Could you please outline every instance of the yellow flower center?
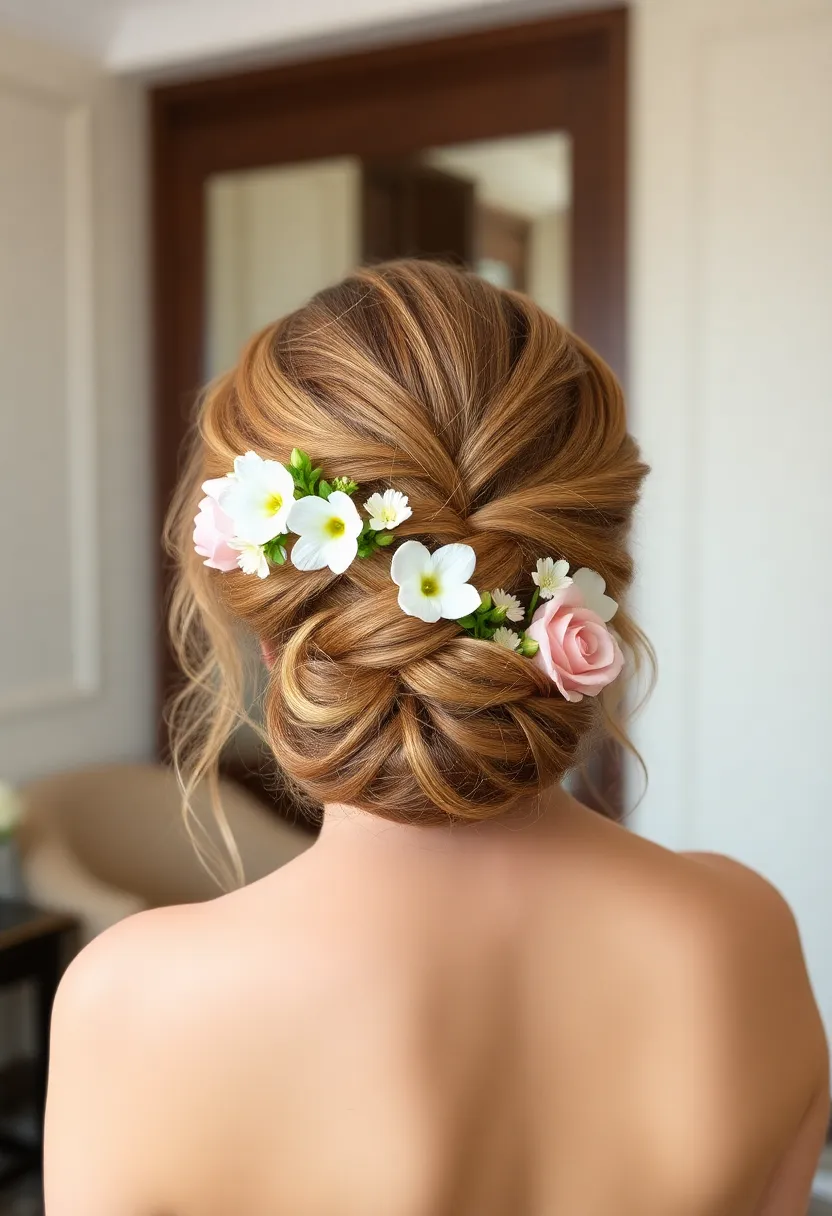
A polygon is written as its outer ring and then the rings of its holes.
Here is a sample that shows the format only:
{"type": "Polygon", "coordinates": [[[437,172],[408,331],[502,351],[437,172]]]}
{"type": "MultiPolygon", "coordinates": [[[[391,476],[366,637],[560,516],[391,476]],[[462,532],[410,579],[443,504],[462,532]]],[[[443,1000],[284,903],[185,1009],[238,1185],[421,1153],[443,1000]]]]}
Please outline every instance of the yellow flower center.
{"type": "Polygon", "coordinates": [[[267,498],[265,502],[265,510],[267,515],[274,515],[278,513],[282,507],[283,503],[282,496],[276,493],[272,493],[267,498]]]}
{"type": "Polygon", "coordinates": [[[423,575],[421,582],[421,591],[424,597],[432,597],[438,594],[439,588],[437,579],[431,575],[423,575]]]}
{"type": "Polygon", "coordinates": [[[342,536],[345,531],[345,523],[340,517],[332,517],[326,522],[325,529],[331,537],[336,538],[342,536]]]}

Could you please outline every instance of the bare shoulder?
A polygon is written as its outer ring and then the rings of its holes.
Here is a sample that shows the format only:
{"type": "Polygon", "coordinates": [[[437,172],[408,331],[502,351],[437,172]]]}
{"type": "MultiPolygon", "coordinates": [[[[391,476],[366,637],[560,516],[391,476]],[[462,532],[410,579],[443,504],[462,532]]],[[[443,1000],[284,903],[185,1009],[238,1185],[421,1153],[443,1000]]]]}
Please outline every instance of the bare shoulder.
{"type": "Polygon", "coordinates": [[[733,858],[712,852],[686,852],[677,856],[686,867],[691,881],[691,889],[700,895],[703,909],[717,916],[727,915],[740,932],[750,921],[759,927],[761,919],[766,928],[776,930],[777,941],[786,940],[800,945],[796,923],[790,906],[778,888],[758,872],[733,858]]]}
{"type": "Polygon", "coordinates": [[[179,934],[192,920],[193,904],[152,909],[135,913],[116,923],[94,938],[75,958],[65,973],[59,992],[65,995],[71,993],[73,998],[93,993],[101,983],[125,978],[132,974],[133,964],[156,954],[156,947],[172,933],[179,934]]]}
{"type": "Polygon", "coordinates": [[[827,1062],[825,1037],[807,973],[798,927],[789,904],[775,886],[754,870],[726,856],[708,853],[674,854],[651,845],[640,863],[644,879],[631,903],[631,923],[642,928],[653,949],[645,975],[657,970],[664,980],[659,989],[665,1002],[679,1004],[677,1027],[698,1034],[703,1047],[717,1047],[720,1037],[726,1050],[731,1047],[723,1077],[738,1080],[740,1069],[751,1064],[760,1077],[779,1069],[778,1056],[797,1093],[824,1078],[827,1062]],[[741,1049],[731,1036],[743,1040],[741,1049]]]}
{"type": "MultiPolygon", "coordinates": [[[[74,959],[59,987],[53,1015],[53,1038],[58,1049],[63,1037],[94,1030],[97,1042],[131,1040],[155,1055],[167,1054],[180,1061],[192,1043],[199,1052],[203,1039],[215,1038],[230,1013],[251,1012],[250,996],[265,989],[262,962],[267,958],[273,972],[279,972],[282,949],[282,934],[259,912],[251,887],[204,903],[160,908],[141,912],[123,920],[96,938],[74,959]]],[[[281,922],[279,897],[271,906],[274,921],[281,922]]]]}
{"type": "Polygon", "coordinates": [[[63,976],[55,1000],[52,1019],[52,1058],[59,1065],[62,1047],[87,1038],[104,1054],[110,1043],[121,1044],[128,1040],[148,1045],[161,1018],[170,1030],[169,1014],[182,1005],[182,993],[205,973],[206,950],[199,947],[209,929],[204,909],[210,905],[186,905],[147,910],[128,917],[96,937],[74,959],[63,976]]]}
{"type": "Polygon", "coordinates": [[[236,920],[234,895],[210,903],[152,910],[124,920],[94,940],[73,962],[60,984],[53,1013],[45,1141],[45,1184],[49,1216],[85,1211],[88,1216],[124,1211],[176,1210],[186,1199],[178,1189],[190,1174],[188,1162],[204,1156],[205,1136],[211,1136],[211,1113],[227,1110],[245,1079],[247,1037],[241,1030],[251,1013],[250,992],[263,970],[253,957],[257,944],[246,949],[243,927],[236,920]]]}
{"type": "Polygon", "coordinates": [[[780,1169],[792,1170],[790,1206],[770,1210],[794,1212],[806,1201],[828,1118],[829,1069],[826,1039],[809,980],[794,915],[780,892],[759,874],[730,858],[712,854],[665,854],[649,859],[656,872],[647,887],[650,899],[639,901],[638,916],[649,919],[653,950],[646,984],[641,988],[648,1042],[644,1060],[649,1115],[670,1174],[683,1177],[688,1163],[697,1163],[689,1183],[705,1193],[729,1193],[738,1212],[750,1194],[762,1195],[780,1169]]]}
{"type": "Polygon", "coordinates": [[[807,1073],[817,1077],[817,1067],[826,1062],[825,1040],[806,968],[798,927],[792,909],[780,891],[758,872],[729,857],[710,853],[689,853],[678,856],[679,876],[676,929],[681,928],[687,953],[684,957],[692,978],[700,983],[701,1013],[714,1019],[714,1026],[731,1028],[731,1018],[746,1020],[759,1030],[760,1038],[803,1035],[800,1045],[795,1040],[792,1058],[793,1075],[799,1078],[799,1047],[803,1050],[807,1073]]]}
{"type": "Polygon", "coordinates": [[[699,995],[694,1007],[703,1030],[730,1035],[740,1030],[747,1049],[737,1057],[738,1065],[753,1058],[755,1045],[760,1052],[778,1045],[788,1058],[789,1072],[796,1088],[819,1081],[827,1062],[825,1038],[806,967],[798,928],[792,909],[776,887],[756,871],[728,857],[706,852],[679,855],[680,877],[674,929],[680,931],[685,950],[680,959],[699,995]]]}
{"type": "Polygon", "coordinates": [[[91,1216],[125,1210],[151,1210],[159,1196],[150,1193],[141,1162],[156,1158],[160,1147],[154,1130],[156,1112],[164,1102],[164,1084],[148,1086],[147,1077],[156,1073],[159,1019],[149,1015],[159,999],[159,969],[171,939],[179,936],[188,913],[178,908],[142,913],[125,920],[95,939],[71,964],[60,985],[53,1010],[45,1136],[44,1175],[47,1211],[54,1216],[84,1211],[91,1216]]]}
{"type": "Polygon", "coordinates": [[[112,1037],[122,1039],[126,1028],[133,1035],[153,1025],[158,1006],[171,994],[167,981],[175,976],[185,960],[200,957],[194,949],[199,940],[203,920],[198,907],[186,906],[147,910],[129,917],[105,931],[84,948],[67,969],[59,987],[53,1012],[53,1050],[59,1049],[65,1036],[83,1032],[94,1034],[97,1041],[103,1044],[112,1037]]]}

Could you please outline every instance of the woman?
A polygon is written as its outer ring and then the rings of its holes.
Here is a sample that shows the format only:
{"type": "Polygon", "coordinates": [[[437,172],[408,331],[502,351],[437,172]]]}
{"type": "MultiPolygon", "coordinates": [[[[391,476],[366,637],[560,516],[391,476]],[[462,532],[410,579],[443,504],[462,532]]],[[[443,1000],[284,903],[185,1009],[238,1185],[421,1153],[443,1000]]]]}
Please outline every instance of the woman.
{"type": "Polygon", "coordinates": [[[627,427],[620,387],[599,357],[527,299],[436,264],[404,262],[361,271],[254,338],[234,371],[206,393],[192,465],[179,491],[172,531],[181,569],[172,636],[192,685],[173,713],[187,788],[210,773],[239,712],[241,681],[232,632],[241,623],[258,638],[270,672],[264,703],[266,735],[288,780],[325,809],[320,841],[284,870],[207,904],[152,911],[125,921],[89,947],[67,973],[55,1008],[46,1159],[48,1216],[778,1216],[804,1213],[828,1115],[827,1051],[790,910],[765,880],[724,857],[670,854],[579,803],[560,784],[607,729],[617,733],[616,708],[643,645],[621,602],[632,576],[626,536],[645,470],[627,427]]]}

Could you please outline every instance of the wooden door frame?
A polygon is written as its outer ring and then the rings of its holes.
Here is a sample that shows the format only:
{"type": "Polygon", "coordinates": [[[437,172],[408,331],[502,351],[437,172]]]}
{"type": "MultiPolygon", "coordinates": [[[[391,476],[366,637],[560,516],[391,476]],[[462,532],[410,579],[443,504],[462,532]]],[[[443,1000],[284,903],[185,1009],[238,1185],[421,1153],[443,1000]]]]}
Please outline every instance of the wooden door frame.
{"type": "MultiPolygon", "coordinates": [[[[175,484],[182,444],[204,375],[205,291],[205,185],[212,174],[339,156],[378,157],[405,155],[440,145],[558,130],[571,136],[573,179],[571,269],[572,323],[625,380],[626,117],[627,105],[627,11],[616,8],[523,23],[374,50],[192,80],[151,90],[152,135],[155,379],[155,436],[157,522],[160,526],[175,484]]],[[[159,563],[159,697],[167,692],[174,669],[163,622],[169,573],[159,563]]],[[[619,760],[611,754],[601,777],[614,810],[621,810],[623,795],[619,760]]]]}

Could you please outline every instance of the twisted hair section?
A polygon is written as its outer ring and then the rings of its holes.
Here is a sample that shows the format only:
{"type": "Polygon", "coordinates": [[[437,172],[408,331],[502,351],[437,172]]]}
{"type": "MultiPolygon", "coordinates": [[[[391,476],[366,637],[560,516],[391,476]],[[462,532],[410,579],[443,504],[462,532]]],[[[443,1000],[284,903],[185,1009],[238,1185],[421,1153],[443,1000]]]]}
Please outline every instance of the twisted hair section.
{"type": "MultiPolygon", "coordinates": [[[[289,562],[262,579],[207,570],[192,550],[193,517],[202,480],[226,474],[236,456],[250,449],[284,462],[293,446],[308,451],[327,476],[348,475],[360,483],[362,498],[391,484],[408,495],[413,514],[396,529],[396,543],[412,536],[430,547],[463,541],[477,552],[474,582],[481,591],[499,587],[528,596],[536,558],[550,555],[600,572],[613,598],[625,601],[633,570],[626,539],[646,468],[627,429],[621,388],[608,367],[590,348],[526,297],[497,288],[472,275],[427,262],[399,262],[361,270],[252,338],[234,370],[213,383],[201,401],[196,441],[170,516],[168,539],[180,570],[170,618],[172,640],[187,680],[171,713],[183,784],[214,772],[219,750],[244,708],[234,628],[245,625],[274,658],[263,705],[263,730],[282,770],[303,793],[319,803],[339,800],[403,822],[476,821],[494,817],[567,774],[605,730],[622,738],[622,686],[598,696],[570,704],[530,659],[464,635],[453,621],[428,624],[402,614],[390,576],[390,550],[353,562],[344,574],[298,572],[289,562]]],[[[649,649],[623,607],[613,624],[634,669],[649,649]]]]}

